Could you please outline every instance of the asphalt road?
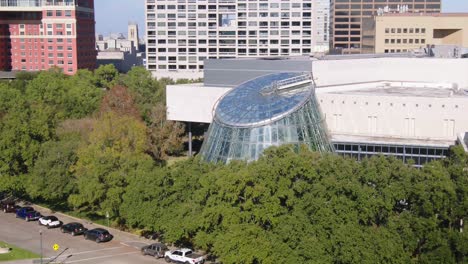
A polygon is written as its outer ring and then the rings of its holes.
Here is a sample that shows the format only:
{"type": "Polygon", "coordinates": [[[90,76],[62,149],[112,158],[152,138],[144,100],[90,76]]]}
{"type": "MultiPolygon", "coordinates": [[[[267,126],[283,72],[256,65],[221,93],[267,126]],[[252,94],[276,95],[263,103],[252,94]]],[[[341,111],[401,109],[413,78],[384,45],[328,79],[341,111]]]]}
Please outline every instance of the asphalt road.
{"type": "MultiPolygon", "coordinates": [[[[39,226],[37,221],[27,222],[21,219],[17,219],[13,213],[6,214],[0,211],[0,240],[9,243],[36,253],[40,254],[40,232],[42,229],[42,245],[44,258],[48,258],[56,256],[65,249],[68,249],[57,259],[64,263],[92,264],[97,263],[106,264],[161,263],[166,263],[163,259],[157,260],[153,257],[141,255],[139,248],[148,243],[144,241],[120,234],[115,237],[112,241],[98,244],[93,241],[85,240],[83,236],[77,236],[73,237],[69,234],[62,234],[59,228],[53,229],[48,229],[43,226],[39,226]],[[53,248],[54,244],[59,245],[59,250],[55,251],[53,248]]],[[[59,219],[65,223],[74,222],[77,220],[57,215],[59,219]]],[[[11,263],[19,264],[34,263],[30,259],[29,261],[24,261],[8,262],[11,263]]],[[[91,224],[83,224],[90,229],[98,227],[91,224]]]]}

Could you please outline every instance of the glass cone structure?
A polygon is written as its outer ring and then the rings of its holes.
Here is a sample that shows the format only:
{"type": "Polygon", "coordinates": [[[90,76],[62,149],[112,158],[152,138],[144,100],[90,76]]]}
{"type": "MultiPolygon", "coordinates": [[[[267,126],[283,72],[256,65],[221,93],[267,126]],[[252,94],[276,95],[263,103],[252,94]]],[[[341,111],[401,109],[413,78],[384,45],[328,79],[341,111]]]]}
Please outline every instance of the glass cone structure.
{"type": "Polygon", "coordinates": [[[233,89],[220,99],[215,108],[214,117],[201,150],[201,154],[204,160],[211,162],[220,162],[227,163],[232,160],[243,160],[250,161],[257,160],[265,149],[271,146],[277,146],[285,144],[292,144],[298,146],[305,143],[312,151],[331,152],[333,148],[329,141],[326,128],[315,95],[315,89],[310,73],[276,73],[259,77],[244,83],[233,89]]]}

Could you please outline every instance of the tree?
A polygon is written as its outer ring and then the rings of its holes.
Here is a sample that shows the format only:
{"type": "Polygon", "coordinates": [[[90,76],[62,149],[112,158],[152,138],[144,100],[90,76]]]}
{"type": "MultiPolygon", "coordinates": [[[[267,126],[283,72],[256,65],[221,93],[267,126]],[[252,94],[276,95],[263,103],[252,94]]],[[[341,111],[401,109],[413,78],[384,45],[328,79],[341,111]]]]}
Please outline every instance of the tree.
{"type": "Polygon", "coordinates": [[[118,116],[111,112],[103,114],[95,123],[93,132],[90,135],[87,144],[82,147],[78,150],[78,159],[77,164],[72,168],[76,176],[77,193],[73,194],[69,197],[69,201],[72,206],[83,210],[96,211],[101,214],[107,211],[116,219],[119,215],[118,209],[121,203],[121,199],[127,185],[127,179],[137,171],[140,165],[151,161],[150,157],[144,154],[147,148],[146,137],[146,128],[143,123],[129,116],[118,116]]]}
{"type": "Polygon", "coordinates": [[[149,131],[150,151],[155,160],[165,160],[170,155],[179,154],[183,149],[183,138],[185,130],[185,126],[181,123],[167,120],[165,106],[161,103],[159,103],[153,107],[149,119],[149,131]]]}
{"type": "Polygon", "coordinates": [[[102,100],[100,110],[101,114],[112,112],[119,116],[130,116],[135,118],[139,120],[141,119],[140,114],[134,103],[134,99],[128,91],[126,87],[119,85],[115,86],[107,92],[102,100]]]}
{"type": "Polygon", "coordinates": [[[71,173],[71,169],[76,163],[77,159],[76,152],[80,144],[80,136],[76,134],[63,135],[59,141],[48,141],[41,146],[41,150],[37,160],[28,177],[26,185],[26,190],[29,196],[34,199],[40,198],[42,200],[52,203],[56,205],[66,203],[69,195],[74,192],[75,188],[73,177],[75,176],[71,173]]]}
{"type": "Polygon", "coordinates": [[[165,102],[165,92],[166,84],[162,82],[156,80],[152,77],[151,73],[143,67],[133,67],[127,74],[121,75],[120,79],[120,83],[128,88],[138,107],[143,118],[147,121],[147,118],[150,114],[151,110],[156,104],[161,102],[165,102]]]}
{"type": "Polygon", "coordinates": [[[95,85],[100,88],[107,89],[109,89],[115,85],[117,81],[119,75],[118,71],[113,64],[106,64],[108,65],[103,65],[99,66],[99,68],[94,71],[95,81],[95,85]]]}

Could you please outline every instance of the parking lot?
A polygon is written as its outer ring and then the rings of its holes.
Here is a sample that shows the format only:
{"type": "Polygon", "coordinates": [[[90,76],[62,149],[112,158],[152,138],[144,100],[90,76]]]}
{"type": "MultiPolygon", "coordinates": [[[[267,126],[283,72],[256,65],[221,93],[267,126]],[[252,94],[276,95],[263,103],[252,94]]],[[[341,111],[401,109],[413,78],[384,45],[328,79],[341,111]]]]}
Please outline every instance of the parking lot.
{"type": "MultiPolygon", "coordinates": [[[[93,241],[85,240],[83,236],[78,236],[74,237],[69,234],[62,234],[59,228],[51,229],[38,225],[38,221],[27,222],[24,220],[15,218],[15,213],[6,213],[0,212],[0,240],[9,243],[36,253],[40,254],[41,242],[41,238],[40,231],[42,231],[42,245],[44,258],[52,258],[63,251],[63,254],[57,259],[62,263],[80,263],[84,264],[99,263],[113,264],[136,263],[166,263],[163,259],[157,260],[149,256],[142,256],[139,249],[150,242],[125,233],[115,233],[111,230],[108,230],[115,236],[112,241],[98,244],[93,241]],[[56,252],[53,248],[54,243],[60,247],[56,252]]],[[[56,214],[59,219],[65,223],[72,222],[77,222],[76,219],[69,218],[56,214]]],[[[81,221],[88,229],[96,228],[99,226],[81,221]]],[[[28,261],[23,261],[9,262],[19,264],[34,263],[30,260],[28,261]]]]}

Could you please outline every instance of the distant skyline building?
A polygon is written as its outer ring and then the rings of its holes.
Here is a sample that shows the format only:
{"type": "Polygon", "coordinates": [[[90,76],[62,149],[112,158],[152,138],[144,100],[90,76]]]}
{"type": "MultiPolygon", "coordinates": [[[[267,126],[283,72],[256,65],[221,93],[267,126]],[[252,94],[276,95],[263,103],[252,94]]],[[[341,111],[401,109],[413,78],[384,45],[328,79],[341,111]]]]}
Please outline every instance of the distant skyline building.
{"type": "Polygon", "coordinates": [[[112,64],[121,72],[128,72],[132,67],[144,65],[144,61],[145,55],[143,49],[140,49],[140,43],[138,33],[138,25],[131,22],[128,25],[128,37],[124,37],[123,33],[116,34],[112,34],[108,36],[98,35],[96,43],[96,47],[98,51],[97,60],[97,66],[103,65],[112,64]]]}
{"type": "Polygon", "coordinates": [[[294,56],[310,55],[319,52],[326,52],[329,48],[329,18],[330,0],[294,0],[286,2],[282,2],[271,0],[264,1],[228,0],[220,2],[182,0],[177,2],[158,0],[146,0],[146,19],[147,67],[157,77],[188,78],[198,78],[202,76],[203,64],[204,59],[294,56]]]}
{"type": "Polygon", "coordinates": [[[94,69],[96,65],[94,0],[15,0],[13,1],[0,1],[0,71],[33,71],[46,70],[52,67],[59,67],[67,74],[74,74],[79,69],[94,69]]]}
{"type": "Polygon", "coordinates": [[[354,54],[362,52],[362,31],[363,19],[378,15],[378,12],[387,13],[440,13],[441,9],[441,0],[366,0],[362,1],[350,0],[332,0],[331,9],[331,14],[332,18],[331,25],[331,47],[335,52],[339,52],[345,54],[354,54]]]}
{"type": "Polygon", "coordinates": [[[396,14],[384,14],[363,20],[363,44],[362,48],[364,53],[392,53],[407,52],[433,45],[438,46],[456,46],[468,48],[468,13],[440,13],[434,14],[398,13],[396,14]]]}
{"type": "Polygon", "coordinates": [[[138,24],[134,22],[129,22],[128,27],[128,32],[127,39],[133,42],[133,47],[136,49],[134,50],[139,50],[139,37],[138,28],[138,24]]]}

